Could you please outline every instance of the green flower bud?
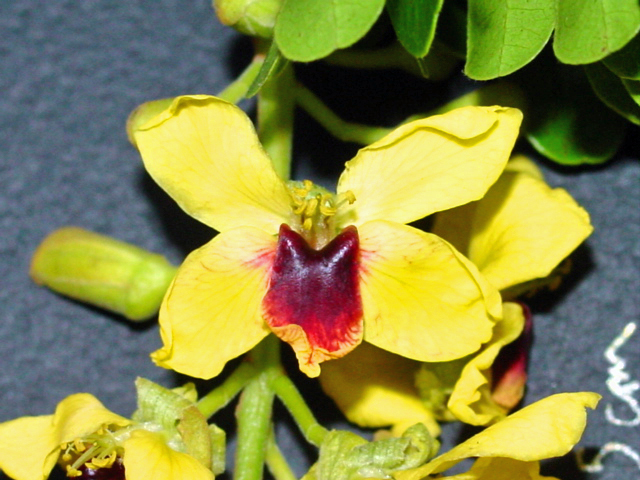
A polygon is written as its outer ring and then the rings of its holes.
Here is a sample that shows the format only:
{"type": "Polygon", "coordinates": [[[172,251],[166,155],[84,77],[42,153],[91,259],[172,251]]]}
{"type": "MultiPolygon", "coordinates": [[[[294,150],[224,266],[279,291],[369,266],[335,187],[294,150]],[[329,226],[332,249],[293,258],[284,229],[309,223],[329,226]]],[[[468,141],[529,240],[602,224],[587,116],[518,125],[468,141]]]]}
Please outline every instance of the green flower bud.
{"type": "Polygon", "coordinates": [[[209,425],[205,417],[196,406],[197,394],[195,387],[192,383],[173,389],[168,389],[146,379],[140,377],[135,380],[138,400],[138,408],[132,416],[132,420],[140,423],[157,425],[164,431],[172,448],[187,453],[218,475],[224,471],[225,461],[226,437],[224,431],[215,425],[209,425]]]}
{"type": "Polygon", "coordinates": [[[33,257],[30,272],[32,278],[36,283],[44,285],[57,292],[78,300],[121,314],[132,320],[144,320],[156,314],[166,291],[177,270],[164,257],[111,238],[74,227],[67,227],[55,231],[46,238],[37,249],[33,257]]]}
{"type": "Polygon", "coordinates": [[[368,478],[388,479],[392,477],[392,472],[414,468],[422,465],[435,456],[439,448],[439,442],[432,437],[424,424],[418,423],[406,430],[402,437],[395,437],[369,442],[354,433],[346,431],[332,431],[327,434],[321,446],[318,460],[303,478],[303,480],[356,480],[368,478]]]}
{"type": "Polygon", "coordinates": [[[245,34],[267,38],[271,38],[276,18],[281,6],[281,0],[214,0],[214,7],[220,21],[224,24],[232,27],[245,34]]]}
{"type": "Polygon", "coordinates": [[[428,409],[432,411],[438,420],[445,421],[453,421],[457,418],[448,410],[447,403],[460,376],[462,370],[468,360],[468,357],[447,362],[429,363],[423,363],[416,375],[415,381],[420,397],[428,409]]]}

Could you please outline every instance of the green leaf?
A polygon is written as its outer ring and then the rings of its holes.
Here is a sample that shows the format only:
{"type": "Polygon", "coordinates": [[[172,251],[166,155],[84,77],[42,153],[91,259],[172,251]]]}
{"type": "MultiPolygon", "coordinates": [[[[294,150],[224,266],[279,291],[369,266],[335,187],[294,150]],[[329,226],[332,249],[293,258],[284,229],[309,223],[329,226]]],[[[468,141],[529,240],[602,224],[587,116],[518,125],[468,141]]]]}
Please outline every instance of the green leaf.
{"type": "Polygon", "coordinates": [[[636,35],[624,48],[610,55],[603,60],[604,64],[614,73],[620,77],[629,79],[640,80],[640,35],[636,35]]]}
{"type": "Polygon", "coordinates": [[[600,102],[593,92],[583,72],[578,69],[560,64],[550,55],[543,55],[536,63],[518,73],[516,77],[528,97],[529,108],[525,113],[525,123],[523,129],[527,138],[537,151],[555,162],[566,165],[597,164],[605,162],[615,154],[623,140],[626,122],[600,102]]]}
{"type": "Polygon", "coordinates": [[[250,98],[257,94],[265,83],[274,75],[279,74],[289,61],[283,58],[275,42],[272,42],[260,70],[248,90],[245,96],[250,98]]]}
{"type": "Polygon", "coordinates": [[[399,41],[410,54],[417,58],[422,58],[428,53],[435,34],[436,26],[444,0],[387,0],[387,10],[399,41]]]}
{"type": "Polygon", "coordinates": [[[622,79],[622,83],[632,99],[636,104],[640,106],[640,81],[636,80],[626,79],[622,79]]]}
{"type": "Polygon", "coordinates": [[[583,64],[595,62],[622,48],[633,38],[640,28],[640,3],[636,0],[557,0],[557,22],[553,45],[556,56],[561,62],[569,64],[583,64]]]}
{"type": "Polygon", "coordinates": [[[609,107],[614,111],[636,124],[640,124],[640,106],[634,100],[620,78],[614,74],[601,63],[594,63],[596,64],[585,65],[584,68],[593,89],[598,97],[609,107]]]}
{"type": "Polygon", "coordinates": [[[476,80],[486,80],[510,74],[530,62],[544,47],[551,35],[555,24],[554,11],[554,0],[537,0],[533,2],[529,0],[469,0],[468,25],[467,62],[465,66],[465,74],[476,80]]]}
{"type": "Polygon", "coordinates": [[[283,55],[292,61],[308,62],[323,58],[338,49],[350,46],[364,36],[373,25],[381,13],[384,6],[384,0],[285,0],[281,8],[274,30],[275,39],[283,55]]]}

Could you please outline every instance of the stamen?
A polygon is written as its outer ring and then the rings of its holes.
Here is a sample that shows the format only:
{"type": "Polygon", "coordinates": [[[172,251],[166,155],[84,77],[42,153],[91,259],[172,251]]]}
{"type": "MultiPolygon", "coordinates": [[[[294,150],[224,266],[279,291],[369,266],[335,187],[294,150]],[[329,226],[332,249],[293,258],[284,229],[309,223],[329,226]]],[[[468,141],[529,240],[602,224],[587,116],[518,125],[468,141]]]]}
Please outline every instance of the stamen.
{"type": "Polygon", "coordinates": [[[336,227],[332,219],[337,213],[340,206],[346,204],[352,204],[355,200],[355,195],[350,191],[344,192],[336,196],[319,186],[308,180],[300,182],[290,182],[288,186],[291,199],[292,217],[289,225],[304,237],[313,248],[320,249],[334,238],[337,233],[336,227]]]}
{"type": "Polygon", "coordinates": [[[112,431],[107,425],[103,425],[96,432],[86,436],[74,439],[72,443],[63,443],[60,448],[63,450],[61,457],[62,462],[66,463],[67,476],[72,477],[78,477],[84,475],[83,470],[86,469],[95,470],[111,468],[116,462],[121,453],[121,445],[124,440],[129,437],[132,431],[141,427],[137,425],[132,425],[112,431]]]}

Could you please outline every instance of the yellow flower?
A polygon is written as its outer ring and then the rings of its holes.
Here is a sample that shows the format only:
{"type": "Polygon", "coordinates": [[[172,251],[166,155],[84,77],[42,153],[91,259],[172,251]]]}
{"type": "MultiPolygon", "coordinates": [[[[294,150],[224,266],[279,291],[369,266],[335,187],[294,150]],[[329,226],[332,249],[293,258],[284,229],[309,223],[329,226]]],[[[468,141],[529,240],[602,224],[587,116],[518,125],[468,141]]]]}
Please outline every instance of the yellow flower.
{"type": "MultiPolygon", "coordinates": [[[[326,365],[320,380],[324,389],[335,401],[348,418],[359,425],[376,428],[392,425],[396,435],[413,422],[421,421],[429,426],[433,425],[433,417],[452,419],[451,415],[467,423],[484,426],[504,417],[508,410],[516,404],[522,392],[523,377],[516,377],[511,396],[508,400],[508,407],[495,401],[495,385],[491,377],[492,366],[501,349],[515,340],[523,329],[525,318],[521,304],[506,302],[503,307],[503,317],[495,324],[492,337],[480,350],[467,358],[453,362],[422,364],[395,357],[371,347],[326,365]],[[378,375],[387,361],[394,365],[394,375],[378,375]],[[415,382],[418,371],[421,376],[418,381],[423,389],[422,404],[415,382]],[[424,391],[429,383],[432,387],[429,396],[424,391]],[[442,391],[440,400],[433,397],[442,391]],[[391,408],[398,403],[402,408],[391,408]]],[[[512,290],[547,275],[592,232],[588,215],[564,190],[550,188],[532,162],[523,157],[517,157],[509,162],[504,173],[481,200],[436,214],[433,231],[453,244],[470,259],[496,288],[512,290]]],[[[431,426],[432,433],[437,435],[437,429],[431,426]]]]}
{"type": "Polygon", "coordinates": [[[494,318],[500,315],[500,298],[471,263],[441,238],[405,225],[424,216],[481,198],[503,170],[521,122],[521,112],[503,107],[468,107],[408,124],[361,151],[347,164],[334,195],[310,182],[284,182],[277,176],[246,115],[236,107],[212,96],[177,97],[169,108],[132,132],[149,174],[190,215],[222,233],[187,257],[168,291],[159,315],[164,346],[151,356],[157,364],[195,377],[208,378],[218,375],[228,360],[245,353],[272,331],[294,348],[302,371],[311,376],[318,376],[321,362],[343,356],[364,340],[386,350],[421,361],[449,360],[467,355],[489,339],[494,318]]]}
{"type": "Polygon", "coordinates": [[[341,480],[369,478],[404,480],[422,480],[428,478],[438,478],[453,480],[535,480],[552,479],[539,476],[539,460],[564,455],[578,442],[586,425],[586,408],[596,408],[600,395],[588,392],[556,394],[537,402],[508,417],[455,447],[446,453],[434,458],[439,446],[438,442],[431,438],[420,423],[410,427],[399,437],[385,438],[369,442],[351,432],[343,431],[331,431],[320,446],[319,458],[302,480],[341,480]],[[451,476],[441,475],[461,461],[474,457],[478,459],[468,472],[451,476]]]}
{"type": "Polygon", "coordinates": [[[530,405],[498,422],[422,466],[417,468],[394,472],[393,477],[397,480],[421,480],[430,475],[440,474],[466,458],[479,458],[467,473],[463,474],[438,478],[453,480],[533,480],[548,478],[539,476],[539,460],[566,455],[579,440],[586,425],[586,415],[585,408],[595,408],[600,398],[599,394],[588,392],[578,392],[553,395],[530,405]]]}
{"type": "Polygon", "coordinates": [[[178,478],[213,480],[214,476],[211,471],[190,455],[175,450],[168,445],[168,438],[158,425],[147,423],[137,423],[109,411],[92,394],[80,393],[69,396],[59,403],[53,415],[20,418],[0,424],[0,469],[15,480],[46,480],[55,465],[59,463],[66,468],[68,477],[90,478],[86,472],[103,468],[113,469],[114,477],[129,480],[171,480],[178,478]]]}

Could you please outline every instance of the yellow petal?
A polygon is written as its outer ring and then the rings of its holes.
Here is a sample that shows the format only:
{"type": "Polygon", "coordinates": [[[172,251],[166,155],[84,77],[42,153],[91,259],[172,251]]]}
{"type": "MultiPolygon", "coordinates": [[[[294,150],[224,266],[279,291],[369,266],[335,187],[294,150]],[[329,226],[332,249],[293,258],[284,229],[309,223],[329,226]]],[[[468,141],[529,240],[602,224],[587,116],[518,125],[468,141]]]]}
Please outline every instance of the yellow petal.
{"type": "Polygon", "coordinates": [[[516,173],[524,173],[529,175],[539,180],[544,181],[544,177],[541,170],[536,164],[536,163],[524,155],[514,155],[509,161],[504,171],[508,171],[516,173]]]}
{"type": "Polygon", "coordinates": [[[95,432],[101,427],[107,425],[126,426],[132,423],[130,420],[114,413],[107,409],[100,401],[90,394],[84,393],[78,393],[68,397],[58,404],[54,416],[54,427],[58,438],[58,445],[67,443],[95,432]]]}
{"type": "Polygon", "coordinates": [[[188,214],[219,231],[239,226],[253,226],[276,234],[280,225],[288,220],[290,209],[290,199],[284,182],[278,177],[260,143],[249,118],[237,107],[214,97],[200,96],[176,97],[169,108],[134,131],[134,137],[148,172],[155,180],[188,214]]]}
{"type": "Polygon", "coordinates": [[[540,466],[539,462],[524,462],[507,458],[481,458],[476,461],[468,472],[458,475],[443,477],[442,480],[558,480],[558,478],[542,476],[539,474],[540,466]]]}
{"type": "Polygon", "coordinates": [[[0,424],[0,469],[9,477],[22,480],[45,480],[56,463],[60,450],[60,445],[54,432],[52,415],[47,416],[23,417],[0,424]]]}
{"type": "Polygon", "coordinates": [[[218,235],[212,241],[190,254],[183,263],[165,297],[159,316],[163,347],[151,355],[158,365],[198,378],[211,378],[217,375],[228,361],[248,351],[270,332],[260,314],[260,304],[267,290],[268,276],[275,252],[276,242],[273,236],[254,228],[246,227],[231,230],[218,235]]]}
{"type": "Polygon", "coordinates": [[[214,474],[191,456],[171,449],[162,435],[142,430],[137,430],[132,433],[131,437],[124,442],[124,456],[123,461],[127,480],[173,480],[178,479],[201,480],[214,480],[214,474]]]}
{"type": "Polygon", "coordinates": [[[515,303],[508,302],[503,305],[503,318],[496,323],[492,337],[489,343],[465,365],[451,395],[448,404],[448,409],[460,420],[471,425],[487,425],[505,417],[505,410],[494,402],[491,395],[491,367],[501,348],[515,340],[523,330],[525,319],[521,306],[515,303]]]}
{"type": "Polygon", "coordinates": [[[471,259],[490,282],[500,290],[538,278],[544,278],[592,232],[588,215],[565,190],[551,188],[543,181],[528,173],[506,172],[478,203],[438,214],[432,231],[451,242],[471,259]],[[458,227],[467,223],[466,232],[458,227]]]}
{"type": "Polygon", "coordinates": [[[499,294],[487,284],[472,264],[446,242],[434,235],[403,225],[382,221],[363,224],[359,230],[361,250],[361,292],[364,316],[364,340],[391,352],[419,361],[446,361],[462,357],[474,351],[490,339],[493,322],[491,315],[500,315],[501,305],[499,294]]]}
{"type": "Polygon", "coordinates": [[[355,195],[356,202],[350,207],[345,207],[339,212],[338,223],[359,225],[367,221],[381,219],[407,223],[434,213],[479,199],[496,180],[503,170],[517,136],[522,117],[520,110],[500,107],[464,107],[445,114],[422,119],[400,127],[379,141],[359,151],[355,158],[348,162],[338,184],[338,194],[349,191],[355,195]]]}
{"type": "Polygon", "coordinates": [[[430,474],[444,471],[464,459],[472,457],[503,457],[528,462],[565,455],[578,442],[586,425],[586,416],[585,407],[595,408],[601,396],[591,392],[554,394],[511,415],[474,436],[423,466],[415,469],[394,473],[396,480],[419,480],[430,474]]]}
{"type": "Polygon", "coordinates": [[[393,433],[399,436],[410,426],[419,422],[424,423],[434,437],[439,435],[440,429],[432,414],[419,398],[413,382],[419,363],[385,351],[366,343],[362,343],[351,353],[337,360],[326,362],[319,377],[322,388],[336,403],[340,409],[350,421],[362,427],[372,428],[393,427],[393,433]]]}

